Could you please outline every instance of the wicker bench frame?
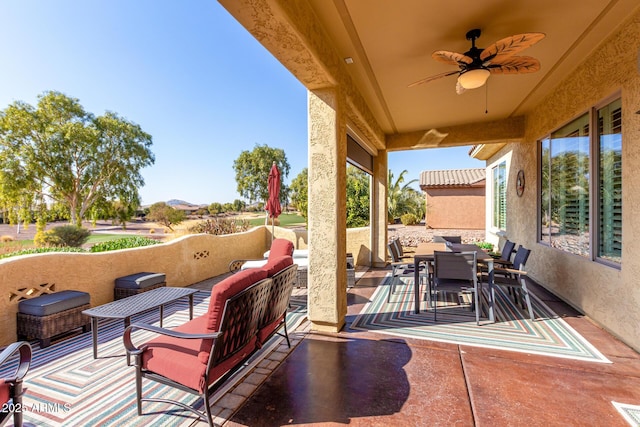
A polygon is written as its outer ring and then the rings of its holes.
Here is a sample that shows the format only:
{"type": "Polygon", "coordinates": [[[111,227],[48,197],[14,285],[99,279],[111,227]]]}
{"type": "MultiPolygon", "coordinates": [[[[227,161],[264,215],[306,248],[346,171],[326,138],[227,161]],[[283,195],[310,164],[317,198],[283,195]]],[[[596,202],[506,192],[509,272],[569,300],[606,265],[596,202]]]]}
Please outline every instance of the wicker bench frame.
{"type": "Polygon", "coordinates": [[[41,349],[47,347],[51,344],[51,338],[78,328],[82,327],[83,332],[88,332],[90,327],[90,318],[82,313],[82,311],[90,308],[90,304],[85,304],[70,309],[44,316],[38,316],[17,312],[17,332],[18,340],[24,340],[32,338],[39,340],[41,349]]]}
{"type": "Polygon", "coordinates": [[[143,288],[124,288],[114,287],[114,300],[118,300],[145,292],[162,287],[166,287],[166,281],[162,282],[143,288]]]}

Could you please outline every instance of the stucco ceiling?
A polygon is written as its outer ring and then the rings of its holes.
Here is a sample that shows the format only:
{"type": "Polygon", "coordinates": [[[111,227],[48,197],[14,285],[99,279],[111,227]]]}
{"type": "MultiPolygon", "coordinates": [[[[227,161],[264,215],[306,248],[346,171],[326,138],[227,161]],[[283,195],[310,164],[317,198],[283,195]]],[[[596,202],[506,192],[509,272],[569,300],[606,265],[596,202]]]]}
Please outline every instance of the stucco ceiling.
{"type": "Polygon", "coordinates": [[[385,133],[392,134],[470,123],[498,120],[523,114],[533,107],[569,73],[579,65],[587,55],[639,6],[637,0],[413,0],[309,0],[318,20],[341,58],[353,57],[353,64],[347,66],[347,70],[385,133]],[[407,87],[411,82],[456,68],[432,60],[431,53],[437,50],[446,50],[463,53],[469,49],[471,43],[465,37],[466,32],[474,27],[483,31],[476,44],[482,48],[511,35],[529,32],[546,33],[545,39],[519,54],[537,57],[541,63],[541,70],[531,74],[509,75],[491,75],[487,86],[456,95],[456,75],[411,88],[407,87]]]}

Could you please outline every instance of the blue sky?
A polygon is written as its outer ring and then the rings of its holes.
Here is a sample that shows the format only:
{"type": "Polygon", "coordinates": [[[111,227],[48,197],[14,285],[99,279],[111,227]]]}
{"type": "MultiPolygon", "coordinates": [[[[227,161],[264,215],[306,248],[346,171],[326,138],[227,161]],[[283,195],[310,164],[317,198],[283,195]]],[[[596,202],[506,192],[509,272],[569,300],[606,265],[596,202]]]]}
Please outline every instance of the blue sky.
{"type": "MultiPolygon", "coordinates": [[[[229,202],[240,197],[236,190],[233,162],[243,150],[252,150],[256,144],[284,149],[291,167],[290,175],[283,180],[288,184],[307,164],[307,90],[214,0],[113,0],[100,2],[69,0],[1,0],[0,5],[0,38],[3,42],[2,63],[0,67],[0,110],[19,99],[35,106],[38,95],[50,89],[78,99],[86,110],[98,116],[110,110],[139,125],[153,137],[154,165],[141,171],[146,183],[140,191],[143,205],[174,198],[194,203],[229,202]]],[[[484,163],[467,157],[468,147],[456,149],[431,150],[389,153],[389,167],[396,177],[406,168],[406,181],[419,178],[421,170],[475,167],[483,167],[484,163]]]]}

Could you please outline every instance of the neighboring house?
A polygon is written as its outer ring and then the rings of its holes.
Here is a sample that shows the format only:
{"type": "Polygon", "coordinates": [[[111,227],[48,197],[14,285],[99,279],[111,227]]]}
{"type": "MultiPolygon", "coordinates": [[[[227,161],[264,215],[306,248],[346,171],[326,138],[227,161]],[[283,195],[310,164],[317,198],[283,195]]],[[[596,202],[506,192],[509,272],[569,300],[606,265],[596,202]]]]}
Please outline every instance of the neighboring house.
{"type": "Polygon", "coordinates": [[[485,193],[486,171],[483,167],[473,169],[435,170],[421,172],[420,179],[420,187],[426,194],[426,227],[436,229],[485,229],[485,193]]]}
{"type": "Polygon", "coordinates": [[[172,207],[177,210],[182,211],[187,215],[194,215],[201,209],[207,209],[207,205],[201,205],[181,204],[176,204],[178,205],[173,205],[172,207]]]}

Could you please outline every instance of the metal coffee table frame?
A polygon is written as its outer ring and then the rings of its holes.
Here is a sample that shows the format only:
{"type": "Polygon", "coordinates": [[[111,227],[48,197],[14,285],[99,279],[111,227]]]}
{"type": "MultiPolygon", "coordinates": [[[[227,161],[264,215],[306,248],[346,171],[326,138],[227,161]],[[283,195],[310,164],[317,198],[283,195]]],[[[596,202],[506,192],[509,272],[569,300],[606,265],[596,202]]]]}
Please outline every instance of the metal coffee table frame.
{"type": "Polygon", "coordinates": [[[193,320],[193,294],[199,291],[196,289],[176,287],[163,287],[121,299],[83,311],[82,313],[91,317],[91,322],[93,346],[93,355],[94,359],[98,359],[98,319],[123,319],[125,330],[130,324],[131,316],[145,312],[160,307],[160,328],[163,324],[164,310],[164,305],[175,301],[185,297],[189,297],[189,317],[193,320]]]}

